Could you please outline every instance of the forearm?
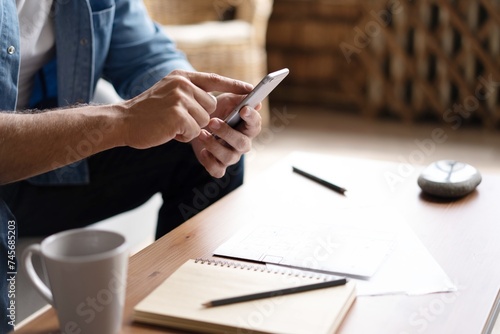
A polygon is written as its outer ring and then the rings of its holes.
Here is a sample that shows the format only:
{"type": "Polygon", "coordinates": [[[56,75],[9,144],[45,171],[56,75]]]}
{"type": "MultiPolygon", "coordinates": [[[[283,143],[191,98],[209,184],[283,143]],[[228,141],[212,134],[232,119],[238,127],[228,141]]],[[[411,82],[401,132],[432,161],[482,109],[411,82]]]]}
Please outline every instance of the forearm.
{"type": "Polygon", "coordinates": [[[37,114],[22,114],[0,113],[0,185],[27,178],[71,163],[108,149],[119,146],[128,146],[138,149],[146,149],[163,144],[173,139],[183,142],[190,142],[200,134],[202,128],[206,126],[210,120],[209,116],[216,108],[217,102],[206,92],[217,91],[225,91],[237,94],[248,94],[252,86],[240,81],[206,73],[175,71],[170,75],[165,77],[147,91],[133,98],[114,105],[85,106],[69,110],[65,109],[55,110],[37,114]]]}
{"type": "Polygon", "coordinates": [[[120,134],[122,125],[121,115],[116,106],[84,106],[68,110],[55,110],[37,114],[22,114],[0,113],[0,184],[9,183],[23,179],[69,164],[110,148],[123,145],[123,138],[120,134]]]}

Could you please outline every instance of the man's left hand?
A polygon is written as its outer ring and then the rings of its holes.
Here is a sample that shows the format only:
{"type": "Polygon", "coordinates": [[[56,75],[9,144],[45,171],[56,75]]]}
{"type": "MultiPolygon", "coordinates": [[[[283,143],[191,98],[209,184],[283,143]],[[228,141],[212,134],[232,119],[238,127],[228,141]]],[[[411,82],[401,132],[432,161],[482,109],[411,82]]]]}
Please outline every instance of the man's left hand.
{"type": "Polygon", "coordinates": [[[226,168],[236,163],[240,160],[242,155],[250,151],[253,139],[261,132],[262,119],[258,111],[261,107],[261,104],[255,109],[247,106],[240,110],[240,114],[242,122],[234,129],[227,125],[223,120],[242,99],[243,96],[225,93],[217,96],[217,107],[207,127],[201,131],[200,135],[192,141],[193,148],[198,160],[213,177],[219,178],[225,175],[226,168]]]}

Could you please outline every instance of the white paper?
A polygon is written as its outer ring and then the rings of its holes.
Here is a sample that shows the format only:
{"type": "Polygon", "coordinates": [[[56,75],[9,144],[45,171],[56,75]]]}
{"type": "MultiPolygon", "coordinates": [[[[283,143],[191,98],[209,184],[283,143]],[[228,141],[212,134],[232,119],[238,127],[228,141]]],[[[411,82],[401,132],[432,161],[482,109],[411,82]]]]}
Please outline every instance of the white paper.
{"type": "Polygon", "coordinates": [[[395,239],[395,233],[387,228],[380,228],[365,221],[370,218],[363,212],[352,213],[342,210],[340,214],[335,217],[334,221],[322,222],[307,222],[300,226],[289,226],[286,222],[263,225],[246,226],[225,243],[216,249],[214,255],[231,257],[287,266],[322,271],[334,274],[342,274],[360,277],[370,277],[374,275],[386,258],[391,253],[395,239]]]}
{"type": "Polygon", "coordinates": [[[375,275],[368,280],[357,279],[357,296],[375,295],[398,294],[417,295],[431,293],[457,291],[456,285],[454,284],[407,224],[401,223],[396,227],[398,232],[394,249],[375,275]]]}
{"type": "Polygon", "coordinates": [[[284,221],[245,227],[215,250],[214,255],[264,262],[269,266],[276,265],[319,271],[337,275],[341,274],[357,281],[357,296],[396,294],[414,295],[450,291],[456,291],[456,287],[411,229],[392,208],[364,208],[360,210],[345,209],[337,210],[334,218],[329,217],[327,221],[308,221],[300,226],[290,226],[284,221]],[[386,219],[373,219],[374,215],[383,215],[386,219]]]}

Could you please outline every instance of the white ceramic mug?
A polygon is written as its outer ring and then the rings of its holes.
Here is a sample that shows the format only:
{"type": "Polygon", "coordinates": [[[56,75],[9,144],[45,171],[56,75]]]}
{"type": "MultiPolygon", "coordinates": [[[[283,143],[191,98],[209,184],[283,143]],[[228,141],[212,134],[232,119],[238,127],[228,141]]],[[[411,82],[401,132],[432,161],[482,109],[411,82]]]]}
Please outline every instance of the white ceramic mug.
{"type": "Polygon", "coordinates": [[[48,302],[56,309],[62,333],[91,333],[114,334],[120,331],[122,324],[123,309],[125,301],[125,293],[128,262],[128,246],[124,237],[120,234],[110,231],[86,229],[74,229],[55,234],[44,239],[41,243],[29,246],[23,253],[22,257],[26,271],[33,285],[48,302]],[[40,256],[47,275],[50,288],[40,279],[33,266],[32,258],[33,254],[40,256]]]}

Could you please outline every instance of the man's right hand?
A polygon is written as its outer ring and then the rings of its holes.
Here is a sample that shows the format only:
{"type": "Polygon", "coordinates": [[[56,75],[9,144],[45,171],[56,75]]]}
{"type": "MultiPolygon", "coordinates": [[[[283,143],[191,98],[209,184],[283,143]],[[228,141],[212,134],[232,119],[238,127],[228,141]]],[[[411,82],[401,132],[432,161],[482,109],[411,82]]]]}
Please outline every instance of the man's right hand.
{"type": "Polygon", "coordinates": [[[125,125],[124,141],[123,145],[143,149],[163,144],[173,139],[183,142],[189,142],[200,134],[202,128],[208,125],[210,118],[210,114],[216,110],[216,100],[206,92],[219,91],[245,95],[249,93],[253,88],[250,84],[215,74],[177,70],[166,76],[151,88],[138,96],[117,105],[125,125]]]}
{"type": "Polygon", "coordinates": [[[216,101],[206,92],[217,91],[245,94],[251,91],[252,86],[243,82],[213,74],[179,71],[174,71],[144,93],[130,100],[114,105],[83,105],[69,109],[57,109],[34,114],[0,112],[0,185],[24,179],[80,160],[102,151],[119,146],[129,146],[137,148],[147,148],[159,145],[173,139],[188,142],[200,135],[201,129],[209,123],[210,115],[216,108],[216,101]],[[25,155],[30,148],[36,146],[39,148],[25,155]]]}

